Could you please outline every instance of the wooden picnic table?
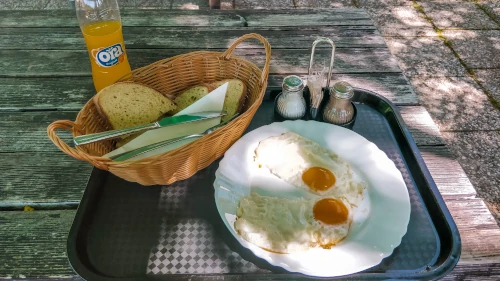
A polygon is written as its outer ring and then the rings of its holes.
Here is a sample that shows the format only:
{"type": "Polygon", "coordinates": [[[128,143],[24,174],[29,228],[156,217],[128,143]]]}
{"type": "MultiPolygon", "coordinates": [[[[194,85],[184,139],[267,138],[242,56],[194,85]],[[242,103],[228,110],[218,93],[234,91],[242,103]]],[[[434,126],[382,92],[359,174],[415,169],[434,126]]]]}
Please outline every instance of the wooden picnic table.
{"type": "MultiPolygon", "coordinates": [[[[58,150],[47,137],[46,128],[52,121],[64,119],[74,120],[78,111],[95,93],[91,77],[89,59],[74,11],[0,11],[0,169],[2,173],[0,188],[0,278],[14,279],[35,278],[81,280],[70,267],[66,255],[66,239],[81,197],[93,167],[88,163],[75,160],[58,150]],[[34,211],[22,211],[25,206],[33,207],[34,211]]],[[[306,75],[309,62],[310,47],[315,38],[322,36],[331,38],[337,47],[332,81],[344,79],[356,86],[374,91],[386,97],[398,106],[459,229],[462,241],[462,253],[458,266],[444,279],[451,280],[465,278],[487,280],[498,280],[500,273],[500,230],[481,199],[475,197],[476,193],[463,170],[447,148],[429,114],[419,103],[417,96],[398,66],[397,60],[390,53],[384,40],[364,9],[256,11],[127,10],[122,12],[123,30],[130,63],[134,69],[164,58],[197,50],[225,50],[235,38],[254,31],[267,38],[273,48],[269,80],[269,87],[279,88],[283,77],[289,74],[306,75]]],[[[245,41],[235,53],[262,67],[265,55],[262,46],[259,42],[245,41]]],[[[317,51],[317,58],[329,60],[329,52],[317,51]]],[[[64,134],[65,139],[70,141],[70,134],[64,134]]]]}

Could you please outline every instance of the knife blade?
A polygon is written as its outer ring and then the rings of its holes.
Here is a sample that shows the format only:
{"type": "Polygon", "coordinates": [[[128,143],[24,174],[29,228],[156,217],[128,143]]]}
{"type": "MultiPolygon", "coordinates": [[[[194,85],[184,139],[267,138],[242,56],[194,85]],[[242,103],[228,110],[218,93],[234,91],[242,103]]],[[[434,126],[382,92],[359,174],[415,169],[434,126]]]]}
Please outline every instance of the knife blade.
{"type": "Polygon", "coordinates": [[[223,116],[227,114],[225,111],[205,111],[196,113],[175,116],[162,118],[162,119],[156,122],[148,124],[122,129],[114,130],[98,133],[78,136],[73,139],[74,144],[78,146],[91,143],[98,141],[115,138],[126,135],[128,135],[153,129],[161,128],[170,126],[175,125],[199,121],[213,118],[223,116]]]}
{"type": "Polygon", "coordinates": [[[139,155],[144,154],[151,151],[171,144],[184,140],[196,137],[202,137],[208,134],[225,125],[231,121],[239,115],[238,112],[229,119],[214,126],[207,129],[203,132],[179,137],[162,141],[155,143],[142,147],[128,151],[109,157],[111,159],[115,161],[124,161],[139,155]]]}

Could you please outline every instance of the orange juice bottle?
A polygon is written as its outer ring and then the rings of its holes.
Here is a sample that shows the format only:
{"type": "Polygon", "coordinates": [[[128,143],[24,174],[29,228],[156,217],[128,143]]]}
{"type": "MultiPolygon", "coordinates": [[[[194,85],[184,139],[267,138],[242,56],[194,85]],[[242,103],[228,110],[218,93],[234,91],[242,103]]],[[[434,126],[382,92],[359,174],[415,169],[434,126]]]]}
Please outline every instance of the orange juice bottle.
{"type": "Polygon", "coordinates": [[[76,0],[75,5],[80,25],[87,47],[91,63],[94,85],[97,91],[113,83],[131,71],[127,57],[122,32],[121,18],[117,0],[76,0]]]}

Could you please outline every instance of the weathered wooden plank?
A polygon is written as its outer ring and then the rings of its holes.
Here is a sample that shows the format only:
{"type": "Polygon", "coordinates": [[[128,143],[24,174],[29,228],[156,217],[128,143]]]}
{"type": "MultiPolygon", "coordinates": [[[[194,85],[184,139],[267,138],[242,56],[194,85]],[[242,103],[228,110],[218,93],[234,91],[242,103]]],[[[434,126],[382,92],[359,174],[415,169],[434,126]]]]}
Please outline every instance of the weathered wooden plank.
{"type": "MultiPolygon", "coordinates": [[[[90,64],[88,55],[86,50],[0,50],[0,76],[7,77],[14,77],[81,76],[90,74],[90,64]]],[[[334,73],[401,73],[395,57],[391,55],[388,49],[376,48],[351,48],[345,49],[339,48],[336,53],[335,58],[334,73]]],[[[308,49],[281,49],[272,51],[270,74],[305,74],[309,65],[310,53],[308,49]]],[[[133,49],[127,51],[132,69],[145,66],[162,59],[195,51],[191,49],[133,49]]],[[[264,49],[237,49],[234,54],[250,61],[260,67],[264,66],[265,54],[264,49]]],[[[328,49],[317,50],[314,60],[323,61],[329,61],[331,54],[328,49]]]]}
{"type": "Polygon", "coordinates": [[[12,281],[26,281],[35,280],[37,281],[42,280],[47,281],[45,280],[56,281],[85,281],[87,280],[83,280],[83,278],[77,275],[65,275],[61,276],[45,278],[43,277],[41,278],[37,276],[33,276],[32,278],[28,279],[26,277],[16,278],[10,278],[7,280],[12,281]]]}
{"type": "MultiPolygon", "coordinates": [[[[170,27],[189,26],[244,26],[246,21],[234,11],[180,10],[131,10],[121,10],[122,22],[123,26],[166,26],[170,27]]],[[[78,26],[76,14],[74,10],[50,10],[38,11],[34,10],[32,11],[0,11],[0,27],[74,27],[78,26]]]]}
{"type": "Polygon", "coordinates": [[[373,23],[366,11],[362,9],[344,8],[339,8],[335,9],[319,9],[275,10],[243,11],[239,11],[242,16],[246,19],[247,26],[251,27],[266,26],[305,26],[322,24],[320,25],[373,25],[373,23]]]}
{"type": "MultiPolygon", "coordinates": [[[[57,147],[51,142],[47,135],[46,130],[47,126],[52,122],[58,120],[75,120],[77,112],[73,111],[36,111],[34,112],[0,112],[0,152],[34,152],[59,151],[57,147]]],[[[413,132],[425,131],[429,125],[425,122],[421,122],[410,114],[406,114],[402,116],[407,119],[413,132]]],[[[60,131],[59,134],[64,141],[71,142],[71,136],[68,131],[60,131]]],[[[416,140],[418,145],[420,141],[425,144],[429,143],[425,134],[420,134],[416,140]]],[[[442,152],[438,149],[434,149],[427,155],[434,155],[442,152]]],[[[437,157],[448,157],[447,153],[437,157]]],[[[405,107],[401,107],[402,111],[406,111],[405,107]]],[[[453,165],[454,170],[459,168],[453,165]]],[[[430,139],[435,139],[431,135],[430,139]]],[[[439,158],[436,161],[443,159],[439,158]]]]}
{"type": "Polygon", "coordinates": [[[356,87],[372,91],[387,98],[392,102],[398,105],[418,105],[419,101],[415,92],[404,75],[400,74],[380,74],[376,73],[370,74],[360,74],[358,75],[338,73],[333,75],[331,85],[336,82],[343,80],[348,82],[355,87],[356,87]]]}
{"type": "MultiPolygon", "coordinates": [[[[317,37],[327,37],[333,40],[338,48],[367,47],[386,47],[386,43],[374,26],[337,26],[335,27],[305,27],[300,29],[291,27],[273,28],[256,28],[251,31],[247,28],[195,27],[178,27],[174,29],[170,27],[124,27],[123,32],[127,49],[147,48],[164,49],[186,48],[193,49],[221,49],[226,48],[238,38],[250,32],[258,33],[266,38],[274,49],[283,48],[308,48],[317,37]]],[[[85,49],[85,44],[80,29],[76,27],[72,28],[0,28],[0,49],[20,50],[18,49],[55,50],[65,49],[78,50],[85,49]]],[[[252,41],[246,41],[239,45],[243,48],[262,48],[262,45],[252,41]]],[[[329,47],[329,44],[320,44],[317,48],[329,47]]]]}
{"type": "Polygon", "coordinates": [[[443,139],[440,134],[439,129],[432,119],[427,111],[424,107],[420,106],[407,106],[405,107],[399,107],[400,112],[412,135],[416,143],[420,145],[444,145],[445,143],[443,139]]]}
{"type": "MultiPolygon", "coordinates": [[[[66,211],[0,212],[0,221],[3,225],[0,229],[0,248],[0,260],[4,266],[0,267],[0,278],[48,277],[50,276],[58,278],[65,277],[75,278],[75,274],[71,269],[66,258],[66,238],[75,214],[74,210],[64,210],[66,211]]],[[[445,197],[446,202],[458,226],[462,240],[462,252],[460,261],[456,268],[445,280],[497,280],[489,278],[500,276],[500,267],[498,263],[500,256],[500,245],[498,241],[500,237],[500,230],[480,199],[464,197],[445,197]],[[461,277],[471,279],[456,279],[461,277]]]]}
{"type": "MultiPolygon", "coordinates": [[[[46,128],[49,123],[55,120],[74,120],[78,112],[53,111],[55,112],[0,112],[0,147],[1,157],[6,157],[11,160],[0,163],[0,170],[7,171],[2,179],[6,184],[0,188],[0,205],[7,206],[14,206],[15,202],[38,203],[58,203],[65,204],[78,202],[90,173],[90,164],[74,159],[60,151],[48,138],[46,134],[46,128]]],[[[428,168],[441,193],[447,195],[473,195],[475,192],[465,173],[446,147],[442,146],[436,147],[420,146],[420,150],[428,168]]],[[[426,123],[419,123],[419,119],[409,115],[409,119],[414,123],[407,122],[413,131],[419,131],[419,126],[428,127],[426,123]]],[[[58,132],[65,141],[70,142],[71,136],[67,131],[58,132]]],[[[425,143],[429,143],[423,138],[415,138],[425,143]]],[[[404,113],[406,107],[400,107],[404,113]]]]}
{"type": "MultiPolygon", "coordinates": [[[[90,76],[84,77],[62,77],[40,78],[0,78],[0,110],[80,110],[87,101],[96,93],[90,76]]],[[[341,74],[333,75],[331,84],[341,79],[347,81],[358,87],[374,91],[384,96],[397,105],[413,105],[418,104],[418,99],[413,90],[402,74],[390,73],[382,73],[378,74],[341,74]]],[[[268,81],[268,87],[274,89],[281,89],[281,84],[285,75],[270,75],[268,81]]],[[[429,121],[426,117],[421,120],[417,120],[424,115],[418,117],[416,121],[429,121]]],[[[437,142],[428,138],[429,144],[436,144],[437,142]]],[[[426,132],[430,136],[435,134],[430,132],[428,127],[426,132]]]]}
{"type": "Polygon", "coordinates": [[[443,146],[439,146],[435,147],[431,146],[420,146],[419,149],[427,167],[441,194],[444,195],[450,195],[473,196],[477,193],[466,174],[456,159],[456,157],[451,153],[447,147],[443,146]]]}
{"type": "Polygon", "coordinates": [[[56,206],[74,206],[78,205],[92,169],[92,165],[82,161],[77,160],[59,151],[50,153],[31,152],[15,153],[0,153],[1,159],[8,159],[8,161],[0,161],[0,169],[2,172],[2,177],[0,187],[0,207],[15,208],[21,208],[26,205],[35,206],[41,205],[45,207],[56,206]]]}
{"type": "MultiPolygon", "coordinates": [[[[34,152],[57,151],[59,150],[50,140],[47,135],[46,129],[49,124],[57,120],[75,120],[77,112],[44,111],[38,112],[0,112],[0,152],[34,152]]],[[[61,130],[58,133],[62,139],[69,143],[72,138],[70,132],[61,130]]]]}
{"type": "Polygon", "coordinates": [[[75,214],[75,210],[68,210],[64,211],[35,211],[31,212],[9,211],[0,212],[0,221],[1,225],[0,230],[0,250],[0,279],[7,278],[46,277],[63,277],[75,275],[68,262],[66,252],[66,241],[69,230],[75,214]]]}
{"type": "Polygon", "coordinates": [[[500,259],[500,232],[500,228],[484,203],[482,199],[471,197],[464,197],[464,195],[444,195],[443,197],[448,208],[457,226],[460,233],[462,245],[462,251],[460,263],[465,264],[488,263],[497,263],[500,259]]]}
{"type": "Polygon", "coordinates": [[[442,279],[443,281],[462,280],[473,281],[477,280],[486,281],[496,281],[500,280],[500,263],[496,262],[495,263],[483,264],[463,264],[459,263],[454,269],[454,270],[442,279]]]}
{"type": "MultiPolygon", "coordinates": [[[[121,10],[122,21],[124,26],[167,26],[171,27],[186,26],[280,26],[316,26],[320,23],[327,26],[346,25],[374,25],[364,10],[352,8],[341,8],[337,9],[308,10],[306,9],[296,10],[251,11],[205,10],[121,10]]],[[[0,11],[0,27],[71,27],[78,26],[75,12],[70,10],[48,10],[46,11],[0,11]]]]}
{"type": "Polygon", "coordinates": [[[0,110],[80,110],[86,102],[90,100],[95,93],[95,90],[91,76],[85,77],[68,77],[46,78],[0,78],[0,110]]]}

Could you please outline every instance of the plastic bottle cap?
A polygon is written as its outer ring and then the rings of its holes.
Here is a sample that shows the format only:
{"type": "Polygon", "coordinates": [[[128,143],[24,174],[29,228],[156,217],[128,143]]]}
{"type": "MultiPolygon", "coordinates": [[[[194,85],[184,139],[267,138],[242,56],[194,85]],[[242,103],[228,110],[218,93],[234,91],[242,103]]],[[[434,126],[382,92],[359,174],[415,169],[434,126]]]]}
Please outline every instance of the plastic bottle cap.
{"type": "Polygon", "coordinates": [[[336,98],[341,99],[349,99],[353,97],[354,93],[353,91],[354,89],[349,83],[344,81],[340,81],[340,82],[335,83],[333,87],[334,93],[336,98]]]}
{"type": "Polygon", "coordinates": [[[299,91],[303,89],[304,87],[303,80],[299,77],[295,75],[291,75],[284,78],[282,85],[283,90],[288,91],[299,91]]]}

